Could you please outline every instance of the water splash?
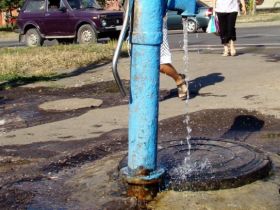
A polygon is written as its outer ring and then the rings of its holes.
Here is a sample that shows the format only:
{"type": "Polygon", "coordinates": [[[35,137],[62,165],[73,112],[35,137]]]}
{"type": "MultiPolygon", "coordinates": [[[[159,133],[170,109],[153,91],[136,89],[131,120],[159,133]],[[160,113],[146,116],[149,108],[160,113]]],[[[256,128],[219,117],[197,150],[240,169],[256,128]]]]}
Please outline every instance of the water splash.
{"type": "MultiPolygon", "coordinates": [[[[183,35],[184,33],[183,40],[183,46],[184,54],[183,58],[184,64],[184,70],[186,77],[185,79],[188,86],[189,77],[189,73],[188,71],[189,67],[189,63],[188,44],[188,34],[187,25],[188,23],[186,18],[184,18],[182,19],[183,23],[183,35]]],[[[190,126],[190,117],[188,113],[189,94],[188,93],[186,100],[185,100],[187,112],[186,113],[186,117],[184,123],[186,124],[187,132],[186,139],[185,139],[188,146],[188,156],[190,156],[191,146],[190,140],[191,138],[191,132],[192,130],[190,126]]]]}
{"type": "Polygon", "coordinates": [[[184,159],[183,163],[169,171],[169,174],[173,177],[180,177],[181,180],[186,180],[190,177],[194,175],[198,175],[206,171],[208,171],[212,170],[212,165],[208,158],[203,159],[198,161],[193,161],[191,157],[192,156],[188,156],[184,159]]]}

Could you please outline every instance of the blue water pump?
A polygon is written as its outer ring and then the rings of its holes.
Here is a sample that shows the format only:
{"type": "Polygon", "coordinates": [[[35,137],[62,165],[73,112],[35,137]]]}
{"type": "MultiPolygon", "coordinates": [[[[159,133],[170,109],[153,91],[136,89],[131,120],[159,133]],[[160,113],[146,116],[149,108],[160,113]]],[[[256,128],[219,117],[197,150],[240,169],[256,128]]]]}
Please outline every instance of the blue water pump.
{"type": "Polygon", "coordinates": [[[117,71],[117,63],[123,40],[127,32],[129,20],[131,20],[130,29],[131,54],[130,79],[129,125],[128,167],[122,169],[123,174],[125,174],[127,182],[133,186],[130,194],[139,198],[148,199],[154,195],[147,186],[159,183],[164,172],[163,168],[157,168],[157,146],[158,124],[158,118],[159,78],[160,56],[160,46],[162,42],[162,26],[164,17],[167,9],[176,10],[186,16],[190,16],[194,15],[196,6],[195,0],[130,0],[127,5],[123,28],[121,32],[113,60],[113,73],[122,94],[125,95],[125,91],[123,87],[117,71]],[[140,191],[138,186],[145,186],[140,191]]]}

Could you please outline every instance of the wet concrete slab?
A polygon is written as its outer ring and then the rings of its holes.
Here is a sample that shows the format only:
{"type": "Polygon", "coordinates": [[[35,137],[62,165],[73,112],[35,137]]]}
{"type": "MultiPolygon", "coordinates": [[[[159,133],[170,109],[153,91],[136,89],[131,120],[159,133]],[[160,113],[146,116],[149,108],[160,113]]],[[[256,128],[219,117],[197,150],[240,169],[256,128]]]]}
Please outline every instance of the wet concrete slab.
{"type": "Polygon", "coordinates": [[[79,99],[81,98],[72,98],[70,99],[65,99],[57,100],[49,102],[46,102],[39,105],[39,109],[41,109],[45,111],[62,111],[75,110],[85,108],[90,108],[97,107],[101,106],[102,102],[102,100],[95,99],[89,98],[79,99]]]}
{"type": "MultiPolygon", "coordinates": [[[[0,91],[0,119],[2,123],[0,125],[0,130],[8,132],[8,131],[52,122],[75,117],[83,114],[90,110],[98,108],[104,108],[118,105],[127,104],[128,100],[127,98],[122,98],[118,92],[118,89],[114,81],[106,81],[108,82],[103,82],[91,84],[80,87],[71,87],[67,88],[55,87],[21,87],[10,90],[6,90],[0,91]]],[[[127,86],[128,84],[126,80],[122,82],[127,86]]]]}

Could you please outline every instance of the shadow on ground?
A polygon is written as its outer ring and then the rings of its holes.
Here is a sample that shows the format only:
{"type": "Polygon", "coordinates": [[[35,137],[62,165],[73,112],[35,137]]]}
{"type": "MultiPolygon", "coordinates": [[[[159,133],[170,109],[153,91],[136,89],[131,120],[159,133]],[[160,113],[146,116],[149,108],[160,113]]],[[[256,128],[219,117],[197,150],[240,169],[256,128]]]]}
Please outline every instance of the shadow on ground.
{"type": "MultiPolygon", "coordinates": [[[[199,91],[203,88],[209,86],[214,85],[223,81],[224,81],[225,77],[220,73],[212,73],[205,76],[202,76],[195,79],[189,81],[190,100],[191,99],[195,98],[197,96],[208,96],[221,97],[225,97],[225,95],[217,95],[209,93],[200,94],[199,91]]],[[[169,94],[168,94],[161,98],[161,100],[166,100],[171,98],[178,97],[178,93],[177,88],[169,91],[169,94]]]]}

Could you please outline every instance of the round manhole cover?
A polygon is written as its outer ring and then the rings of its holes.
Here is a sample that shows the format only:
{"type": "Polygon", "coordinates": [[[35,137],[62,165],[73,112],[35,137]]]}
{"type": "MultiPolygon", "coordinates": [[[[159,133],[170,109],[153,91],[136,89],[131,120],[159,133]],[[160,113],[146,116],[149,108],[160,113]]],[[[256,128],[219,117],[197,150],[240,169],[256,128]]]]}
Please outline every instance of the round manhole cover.
{"type": "MultiPolygon", "coordinates": [[[[201,139],[192,139],[190,151],[188,145],[184,140],[180,141],[165,141],[159,145],[158,154],[158,167],[164,168],[166,171],[165,182],[166,188],[180,191],[187,190],[210,190],[237,187],[267,176],[271,167],[271,161],[264,153],[246,144],[235,141],[221,139],[217,140],[201,139]]],[[[121,162],[120,166],[123,167],[127,164],[127,157],[121,162]]]]}

